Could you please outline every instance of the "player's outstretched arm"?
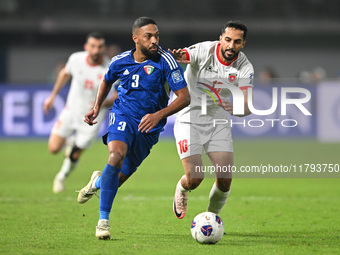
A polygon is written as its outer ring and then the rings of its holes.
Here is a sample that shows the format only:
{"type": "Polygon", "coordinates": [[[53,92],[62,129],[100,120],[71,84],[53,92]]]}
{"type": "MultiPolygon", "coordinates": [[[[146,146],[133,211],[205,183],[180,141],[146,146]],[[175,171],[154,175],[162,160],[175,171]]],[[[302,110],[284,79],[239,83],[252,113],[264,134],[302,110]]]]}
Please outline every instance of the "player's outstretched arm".
{"type": "Polygon", "coordinates": [[[85,119],[84,120],[87,124],[92,125],[96,124],[97,122],[95,120],[99,113],[101,107],[110,90],[111,90],[112,84],[108,83],[104,78],[98,88],[98,89],[95,103],[93,108],[90,112],[85,115],[85,119]]]}
{"type": "Polygon", "coordinates": [[[233,104],[231,102],[224,100],[222,100],[222,102],[221,107],[231,115],[233,115],[233,104]]]}
{"type": "Polygon", "coordinates": [[[187,87],[183,88],[173,92],[177,95],[177,98],[168,106],[152,114],[146,114],[142,119],[139,125],[138,130],[142,132],[148,132],[157,125],[160,120],[169,116],[179,111],[190,104],[190,96],[189,91],[187,87]]]}
{"type": "Polygon", "coordinates": [[[248,89],[244,89],[242,90],[244,97],[244,114],[242,115],[234,115],[233,112],[233,104],[231,102],[227,101],[222,101],[222,105],[221,105],[225,111],[226,110],[230,115],[232,115],[240,117],[244,117],[250,115],[251,113],[248,106],[248,89]]]}
{"type": "Polygon", "coordinates": [[[65,67],[59,71],[57,78],[52,91],[50,95],[44,102],[43,109],[45,114],[47,114],[52,107],[54,102],[55,98],[59,92],[65,85],[69,80],[71,77],[72,76],[66,73],[66,69],[65,67]]]}
{"type": "Polygon", "coordinates": [[[178,63],[189,64],[190,64],[190,60],[188,59],[187,58],[186,51],[180,48],[181,49],[176,49],[172,50],[168,49],[171,53],[178,63]]]}

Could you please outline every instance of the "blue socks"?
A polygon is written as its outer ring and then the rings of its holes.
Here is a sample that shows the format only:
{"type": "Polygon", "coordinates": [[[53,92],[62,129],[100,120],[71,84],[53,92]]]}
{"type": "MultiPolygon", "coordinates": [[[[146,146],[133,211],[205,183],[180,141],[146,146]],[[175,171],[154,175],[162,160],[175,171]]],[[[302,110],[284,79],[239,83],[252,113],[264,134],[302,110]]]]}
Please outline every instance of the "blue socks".
{"type": "Polygon", "coordinates": [[[113,201],[117,192],[119,184],[119,173],[121,169],[107,164],[104,169],[100,178],[96,181],[95,186],[99,188],[100,185],[100,208],[99,206],[100,211],[100,215],[99,220],[105,219],[109,220],[109,215],[112,207],[113,201]]]}
{"type": "Polygon", "coordinates": [[[101,185],[100,187],[101,180],[101,176],[99,176],[96,181],[95,183],[95,187],[98,189],[100,189],[101,185]]]}

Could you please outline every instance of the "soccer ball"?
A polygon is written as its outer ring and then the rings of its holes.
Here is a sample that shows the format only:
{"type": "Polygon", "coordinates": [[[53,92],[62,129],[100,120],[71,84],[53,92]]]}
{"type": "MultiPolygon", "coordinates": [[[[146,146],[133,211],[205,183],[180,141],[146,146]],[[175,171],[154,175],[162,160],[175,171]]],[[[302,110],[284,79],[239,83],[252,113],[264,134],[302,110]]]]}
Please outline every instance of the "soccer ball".
{"type": "Polygon", "coordinates": [[[222,219],[217,215],[211,212],[205,212],[198,214],[193,220],[191,226],[191,233],[193,237],[198,243],[205,244],[214,244],[221,240],[222,237],[224,233],[224,225],[222,219]]]}

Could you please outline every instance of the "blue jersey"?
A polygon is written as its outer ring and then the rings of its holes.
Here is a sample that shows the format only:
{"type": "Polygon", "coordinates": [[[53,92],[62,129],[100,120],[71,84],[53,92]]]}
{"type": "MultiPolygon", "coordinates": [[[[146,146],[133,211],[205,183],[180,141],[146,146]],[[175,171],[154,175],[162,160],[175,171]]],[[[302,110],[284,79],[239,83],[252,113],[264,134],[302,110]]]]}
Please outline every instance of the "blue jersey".
{"type": "MultiPolygon", "coordinates": [[[[111,62],[108,70],[105,76],[105,80],[111,84],[120,78],[120,84],[117,89],[118,97],[115,102],[111,112],[119,112],[132,118],[136,123],[140,122],[142,117],[149,113],[154,113],[166,107],[168,103],[170,89],[176,91],[187,86],[186,82],[184,79],[183,70],[172,56],[170,52],[166,51],[159,47],[157,55],[141,63],[136,62],[131,54],[135,49],[122,53],[114,57],[111,62]]],[[[167,121],[164,117],[151,131],[162,130],[167,121]]]]}

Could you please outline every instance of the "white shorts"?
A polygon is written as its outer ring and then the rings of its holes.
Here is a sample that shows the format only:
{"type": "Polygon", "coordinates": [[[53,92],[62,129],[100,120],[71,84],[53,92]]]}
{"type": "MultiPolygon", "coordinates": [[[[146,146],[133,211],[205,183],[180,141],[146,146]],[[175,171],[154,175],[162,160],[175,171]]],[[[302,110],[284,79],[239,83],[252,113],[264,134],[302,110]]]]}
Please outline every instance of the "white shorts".
{"type": "Polygon", "coordinates": [[[51,132],[51,133],[56,134],[64,138],[68,138],[74,134],[75,136],[75,144],[78,148],[82,149],[86,149],[90,147],[96,138],[102,121],[105,116],[105,113],[101,112],[97,119],[98,123],[92,126],[90,126],[84,122],[84,116],[77,116],[71,111],[66,108],[64,108],[61,113],[51,132]]]}
{"type": "Polygon", "coordinates": [[[177,149],[179,155],[181,159],[197,154],[202,154],[202,150],[204,149],[205,153],[214,152],[233,152],[233,143],[231,135],[231,130],[229,126],[225,125],[216,125],[214,128],[213,124],[199,124],[187,123],[181,122],[176,120],[174,127],[174,133],[176,141],[177,149]]]}

